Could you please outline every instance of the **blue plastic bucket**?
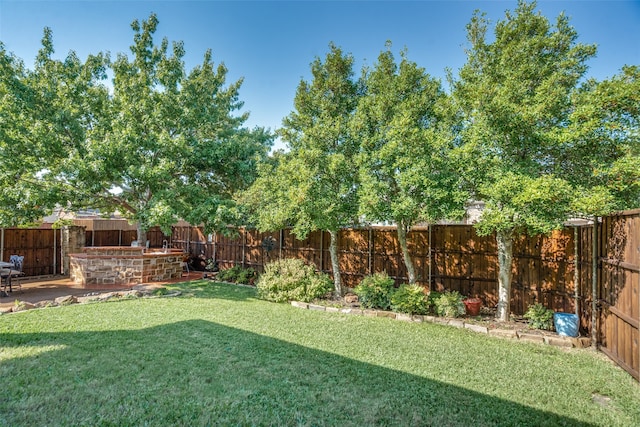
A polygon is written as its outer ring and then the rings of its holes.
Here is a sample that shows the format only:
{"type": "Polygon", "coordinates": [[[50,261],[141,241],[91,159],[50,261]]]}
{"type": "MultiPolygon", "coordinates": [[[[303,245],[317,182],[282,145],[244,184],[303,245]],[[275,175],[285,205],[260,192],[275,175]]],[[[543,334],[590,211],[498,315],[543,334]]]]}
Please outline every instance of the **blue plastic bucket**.
{"type": "Polygon", "coordinates": [[[578,337],[579,323],[579,319],[576,314],[557,312],[559,313],[554,313],[554,323],[555,329],[558,334],[563,336],[574,337],[578,337]]]}

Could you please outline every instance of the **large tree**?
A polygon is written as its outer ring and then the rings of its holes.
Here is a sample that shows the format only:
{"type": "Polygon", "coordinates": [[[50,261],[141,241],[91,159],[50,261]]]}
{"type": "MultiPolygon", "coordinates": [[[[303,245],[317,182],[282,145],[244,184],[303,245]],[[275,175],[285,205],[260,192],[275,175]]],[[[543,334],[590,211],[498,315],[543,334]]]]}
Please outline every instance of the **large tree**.
{"type": "Polygon", "coordinates": [[[12,166],[2,169],[4,181],[14,177],[27,185],[2,193],[2,200],[12,208],[16,202],[27,206],[25,213],[33,216],[58,204],[67,209],[96,208],[104,212],[119,211],[138,226],[138,241],[144,244],[146,228],[159,224],[165,231],[180,217],[194,223],[204,223],[208,229],[225,226],[234,212],[233,194],[252,183],[256,163],[267,154],[272,137],[262,129],[251,130],[241,127],[248,115],[235,113],[242,107],[238,94],[241,80],[225,87],[226,68],[222,65],[215,66],[208,50],[201,64],[187,74],[183,60],[185,52],[182,42],[173,42],[170,49],[166,38],[157,46],[152,39],[159,22],[153,14],[145,21],[132,23],[134,38],[130,57],[120,53],[112,64],[105,55],[91,56],[84,64],[72,53],[63,61],[54,59],[51,32],[47,30],[33,72],[15,67],[13,97],[21,101],[19,119],[12,126],[12,139],[7,150],[0,153],[4,160],[13,158],[12,166]],[[112,91],[103,83],[109,66],[114,74],[112,91]]]}
{"type": "Polygon", "coordinates": [[[348,124],[358,101],[358,85],[353,76],[353,58],[332,44],[324,61],[317,57],[311,65],[313,80],[309,82],[303,80],[299,83],[294,101],[295,110],[283,120],[283,127],[279,131],[283,141],[287,143],[289,150],[272,163],[261,166],[259,176],[245,200],[252,206],[259,229],[274,229],[292,224],[294,233],[301,238],[315,230],[327,231],[330,235],[330,253],[335,290],[338,295],[343,293],[338,254],[338,233],[341,227],[353,224],[357,216],[357,177],[354,158],[358,150],[358,142],[351,137],[348,124]]]}
{"type": "Polygon", "coordinates": [[[361,150],[358,156],[360,179],[360,211],[368,221],[395,221],[399,240],[410,283],[416,282],[416,273],[407,242],[407,232],[418,222],[433,223],[442,219],[463,216],[466,194],[459,185],[459,176],[453,167],[455,138],[448,117],[447,98],[439,81],[429,76],[424,69],[406,58],[406,52],[402,52],[399,64],[395,62],[393,55],[389,48],[381,53],[373,70],[364,69],[365,93],[360,100],[352,125],[356,137],[361,140],[361,150]]]}
{"type": "Polygon", "coordinates": [[[498,248],[499,270],[498,278],[499,288],[498,317],[507,321],[510,313],[513,238],[517,232],[545,233],[561,226],[571,212],[574,185],[557,166],[561,159],[567,161],[564,129],[570,123],[573,104],[581,80],[587,70],[586,61],[595,54],[595,46],[577,43],[577,33],[569,24],[568,18],[561,14],[553,27],[540,13],[535,13],[535,3],[520,1],[515,13],[507,12],[506,18],[495,25],[495,41],[487,40],[488,23],[482,14],[476,13],[467,28],[469,45],[467,62],[460,71],[459,79],[453,83],[453,92],[464,118],[461,137],[465,144],[468,168],[465,174],[475,198],[486,202],[486,209],[480,219],[478,230],[484,234],[495,233],[498,248]]]}

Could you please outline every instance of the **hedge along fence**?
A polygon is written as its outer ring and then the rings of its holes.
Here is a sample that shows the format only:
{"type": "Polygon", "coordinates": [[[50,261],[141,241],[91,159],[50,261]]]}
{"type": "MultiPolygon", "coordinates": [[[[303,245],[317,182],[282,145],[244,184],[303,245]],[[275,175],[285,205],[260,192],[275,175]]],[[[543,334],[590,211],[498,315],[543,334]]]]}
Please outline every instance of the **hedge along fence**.
{"type": "MultiPolygon", "coordinates": [[[[418,283],[433,290],[456,290],[465,295],[482,297],[487,305],[497,305],[497,278],[498,274],[497,249],[494,236],[478,236],[471,225],[437,225],[430,227],[415,227],[408,235],[408,246],[415,264],[418,283]]],[[[289,229],[273,232],[264,232],[240,228],[233,237],[217,234],[205,235],[199,227],[174,227],[171,242],[173,247],[180,247],[194,255],[216,259],[221,269],[239,265],[262,271],[264,263],[281,258],[300,258],[313,263],[322,271],[331,274],[329,247],[329,233],[317,231],[298,241],[289,229]]],[[[557,311],[576,312],[574,229],[553,232],[550,236],[520,237],[514,243],[512,298],[512,311],[516,314],[523,314],[531,303],[540,302],[557,311]]],[[[385,270],[398,284],[408,281],[395,227],[342,229],[339,235],[339,258],[343,281],[348,287],[355,287],[364,276],[385,270]]],[[[585,274],[582,279],[589,280],[585,274]]]]}

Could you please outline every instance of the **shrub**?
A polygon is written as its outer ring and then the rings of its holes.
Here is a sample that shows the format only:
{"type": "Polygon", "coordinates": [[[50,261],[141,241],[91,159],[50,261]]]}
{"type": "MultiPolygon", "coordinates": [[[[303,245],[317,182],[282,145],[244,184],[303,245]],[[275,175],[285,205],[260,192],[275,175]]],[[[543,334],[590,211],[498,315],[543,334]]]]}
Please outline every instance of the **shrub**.
{"type": "Polygon", "coordinates": [[[222,270],[218,273],[217,278],[218,280],[228,282],[233,282],[241,284],[249,284],[252,278],[255,278],[257,275],[256,271],[252,268],[247,268],[245,269],[240,266],[235,266],[228,269],[222,270]]]}
{"type": "Polygon", "coordinates": [[[236,279],[236,283],[243,284],[250,284],[252,279],[255,279],[257,276],[257,272],[252,268],[245,268],[247,269],[242,269],[238,274],[236,279]]]}
{"type": "Polygon", "coordinates": [[[391,297],[391,307],[393,311],[410,314],[426,314],[428,311],[428,302],[422,286],[417,285],[402,285],[391,297]]]}
{"type": "Polygon", "coordinates": [[[529,326],[535,329],[552,330],[553,324],[553,319],[554,311],[546,308],[545,306],[540,303],[536,303],[536,304],[529,306],[526,312],[523,317],[529,320],[529,326]]]}
{"type": "Polygon", "coordinates": [[[315,266],[306,264],[301,259],[285,259],[266,264],[264,268],[264,273],[260,277],[257,283],[258,296],[263,299],[275,302],[300,301],[305,302],[309,302],[316,298],[322,297],[332,290],[332,282],[329,276],[323,273],[316,272],[315,266]]]}
{"type": "Polygon", "coordinates": [[[394,290],[394,281],[384,272],[382,273],[376,273],[370,276],[366,276],[354,290],[362,307],[367,308],[377,308],[385,310],[389,309],[391,304],[391,296],[394,290]]]}
{"type": "Polygon", "coordinates": [[[442,294],[441,292],[435,291],[430,291],[428,295],[427,294],[427,299],[428,311],[437,314],[437,311],[435,302],[442,294]]]}
{"type": "Polygon", "coordinates": [[[235,266],[230,268],[222,270],[219,271],[216,277],[219,281],[233,282],[237,276],[242,267],[238,266],[235,266]]]}
{"type": "Polygon", "coordinates": [[[465,314],[465,307],[463,301],[463,297],[458,291],[446,291],[439,296],[434,302],[436,308],[436,312],[439,316],[446,317],[458,317],[465,314]]]}

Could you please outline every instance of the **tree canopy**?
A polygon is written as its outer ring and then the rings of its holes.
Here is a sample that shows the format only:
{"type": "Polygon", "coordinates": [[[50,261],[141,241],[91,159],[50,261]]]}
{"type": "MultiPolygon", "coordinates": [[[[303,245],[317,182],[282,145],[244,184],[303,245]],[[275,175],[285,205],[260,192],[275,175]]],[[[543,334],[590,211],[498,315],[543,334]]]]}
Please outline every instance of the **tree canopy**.
{"type": "Polygon", "coordinates": [[[354,171],[354,159],[360,145],[349,133],[349,122],[358,102],[359,92],[358,84],[353,77],[353,58],[332,43],[324,61],[317,57],[311,65],[312,81],[300,80],[294,101],[295,110],[283,120],[283,126],[279,133],[288,146],[289,152],[280,156],[275,165],[270,164],[262,167],[259,176],[247,198],[257,215],[257,224],[260,229],[271,229],[290,224],[298,237],[305,237],[309,231],[322,230],[329,232],[331,237],[330,249],[335,289],[338,294],[343,293],[337,251],[337,232],[341,227],[350,225],[357,221],[357,175],[354,171]]]}
{"type": "Polygon", "coordinates": [[[64,60],[55,60],[51,31],[46,29],[34,71],[25,70],[21,63],[3,50],[4,90],[11,101],[1,103],[3,113],[15,118],[4,131],[1,150],[3,191],[0,195],[4,207],[2,221],[10,225],[37,218],[57,205],[66,209],[95,208],[108,213],[116,210],[139,225],[139,240],[144,241],[144,230],[158,224],[166,230],[180,217],[194,223],[204,223],[208,229],[226,226],[235,212],[234,193],[250,184],[255,176],[256,165],[267,153],[273,137],[261,128],[251,130],[242,127],[248,115],[235,113],[242,107],[238,93],[242,81],[225,86],[227,70],[223,64],[215,66],[210,50],[205,53],[202,64],[187,73],[183,60],[185,50],[181,41],[170,44],[165,38],[156,46],[153,37],[159,22],[153,13],[146,21],[132,23],[134,42],[131,48],[132,58],[120,53],[113,62],[104,54],[89,57],[83,64],[73,52],[64,60]],[[113,73],[112,91],[105,83],[108,69],[113,73]]]}
{"type": "Polygon", "coordinates": [[[507,12],[504,20],[495,24],[495,41],[487,41],[488,23],[482,14],[476,13],[467,28],[470,45],[467,62],[460,71],[459,79],[453,82],[453,95],[463,118],[461,137],[469,160],[466,175],[472,196],[487,203],[477,228],[483,234],[496,233],[500,260],[498,312],[501,318],[507,321],[509,314],[512,244],[516,232],[545,233],[560,227],[573,215],[580,214],[577,207],[594,206],[596,197],[608,199],[611,203],[603,211],[622,204],[612,201],[614,189],[605,183],[607,175],[628,167],[629,132],[617,135],[610,126],[619,126],[620,120],[627,113],[615,117],[617,107],[600,109],[608,102],[600,96],[611,85],[619,87],[615,82],[583,84],[588,59],[595,55],[596,46],[577,43],[577,32],[570,26],[568,18],[561,14],[553,25],[535,9],[535,3],[520,1],[514,13],[507,12]]]}
{"type": "Polygon", "coordinates": [[[618,75],[600,82],[589,80],[575,96],[570,124],[560,131],[564,154],[557,166],[557,173],[562,175],[572,182],[575,188],[575,197],[573,209],[576,215],[589,217],[606,215],[614,211],[640,207],[640,68],[636,66],[625,66],[618,75]]]}
{"type": "Polygon", "coordinates": [[[454,136],[449,115],[447,98],[439,81],[431,77],[415,63],[407,59],[405,51],[401,52],[401,61],[397,64],[391,52],[388,48],[380,54],[374,68],[363,72],[364,90],[351,123],[354,137],[360,140],[361,147],[357,157],[360,177],[359,196],[360,212],[365,220],[374,222],[385,221],[395,222],[398,230],[398,236],[410,282],[415,283],[416,276],[407,244],[407,233],[413,225],[419,222],[433,223],[439,220],[456,218],[463,215],[467,195],[460,186],[454,158],[454,136]]]}

